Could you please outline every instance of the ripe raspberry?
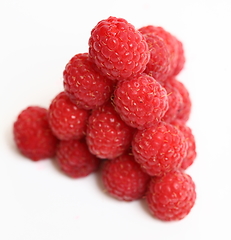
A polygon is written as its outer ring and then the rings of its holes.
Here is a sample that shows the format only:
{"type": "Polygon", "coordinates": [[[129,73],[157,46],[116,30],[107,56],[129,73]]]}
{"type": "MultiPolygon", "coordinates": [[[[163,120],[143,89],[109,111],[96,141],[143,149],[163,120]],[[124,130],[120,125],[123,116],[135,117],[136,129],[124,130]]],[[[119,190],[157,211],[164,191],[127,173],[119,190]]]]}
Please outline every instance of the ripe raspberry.
{"type": "Polygon", "coordinates": [[[36,161],[47,158],[53,157],[55,154],[57,144],[59,140],[53,135],[48,123],[47,116],[47,110],[44,108],[36,106],[30,106],[22,111],[19,115],[13,126],[14,139],[18,149],[20,150],[23,155],[32,160],[36,161]]]}
{"type": "Polygon", "coordinates": [[[182,105],[182,97],[181,95],[176,88],[173,87],[168,81],[164,81],[162,84],[162,85],[165,89],[167,93],[168,99],[169,107],[167,111],[164,116],[163,115],[162,121],[169,122],[173,121],[177,116],[179,112],[182,105]]]}
{"type": "Polygon", "coordinates": [[[168,75],[170,70],[170,54],[167,46],[163,39],[151,33],[148,34],[144,34],[147,43],[150,51],[150,59],[148,63],[144,72],[151,76],[158,81],[164,81],[168,75]]]}
{"type": "Polygon", "coordinates": [[[118,82],[114,95],[114,102],[116,111],[118,112],[125,123],[132,127],[140,129],[149,127],[155,124],[161,120],[168,108],[168,99],[166,90],[153,78],[143,73],[142,75],[131,80],[124,81],[118,82]]]}
{"type": "Polygon", "coordinates": [[[83,109],[79,109],[74,103],[72,103],[68,97],[65,92],[61,92],[53,99],[48,110],[48,119],[51,129],[53,133],[58,139],[63,140],[79,139],[83,137],[85,135],[86,129],[86,123],[89,115],[89,111],[83,109]]]}
{"type": "Polygon", "coordinates": [[[66,66],[63,74],[64,78],[64,87],[67,94],[72,102],[76,104],[80,108],[82,108],[87,110],[95,108],[105,103],[110,97],[111,93],[113,89],[113,82],[102,75],[96,68],[93,63],[89,61],[88,57],[88,53],[84,53],[82,54],[77,54],[70,60],[66,66]]]}
{"type": "Polygon", "coordinates": [[[183,83],[179,81],[174,78],[169,78],[165,81],[167,81],[176,89],[177,89],[180,94],[182,98],[182,100],[180,108],[178,113],[176,119],[183,121],[185,123],[187,122],[190,116],[191,110],[191,104],[192,106],[190,95],[187,89],[183,83]]]}
{"type": "Polygon", "coordinates": [[[166,221],[180,220],[187,216],[191,210],[195,203],[196,195],[195,184],[192,179],[189,175],[180,170],[174,170],[168,173],[160,178],[154,178],[150,181],[149,188],[146,195],[146,198],[150,212],[157,218],[161,220],[166,221]]]}
{"type": "Polygon", "coordinates": [[[60,168],[64,173],[73,178],[79,178],[84,177],[97,170],[99,166],[100,162],[100,160],[89,152],[88,147],[84,139],[79,140],[60,141],[56,152],[57,162],[60,168]]]}
{"type": "Polygon", "coordinates": [[[136,161],[141,164],[142,169],[150,175],[153,176],[161,176],[165,173],[170,171],[180,166],[186,154],[187,148],[183,134],[176,128],[172,125],[164,122],[159,122],[157,125],[146,129],[137,131],[133,139],[132,144],[133,153],[136,161]]]}
{"type": "Polygon", "coordinates": [[[173,76],[175,76],[179,74],[184,67],[185,63],[185,59],[184,50],[182,42],[177,39],[178,47],[178,56],[177,65],[173,74],[173,76]]]}
{"type": "Polygon", "coordinates": [[[190,166],[192,165],[197,155],[196,149],[196,145],[195,138],[192,132],[191,128],[186,125],[185,124],[185,123],[179,120],[174,120],[171,124],[178,128],[183,134],[186,140],[188,146],[188,150],[187,150],[185,158],[184,158],[180,167],[184,170],[185,170],[190,166]]]}
{"type": "Polygon", "coordinates": [[[125,124],[121,119],[114,109],[114,107],[109,103],[108,103],[92,111],[92,113],[88,121],[86,140],[90,151],[98,157],[104,159],[112,159],[117,157],[123,153],[129,148],[134,130],[125,124]]]}
{"type": "Polygon", "coordinates": [[[90,57],[104,75],[113,80],[122,80],[130,78],[135,76],[140,73],[144,71],[147,63],[148,63],[150,55],[147,44],[143,36],[140,32],[136,30],[134,26],[127,22],[125,19],[113,17],[109,17],[108,19],[102,20],[93,28],[91,32],[91,36],[89,40],[89,53],[90,57]]]}
{"type": "Polygon", "coordinates": [[[168,48],[168,50],[170,54],[170,67],[169,74],[167,75],[171,76],[173,75],[178,64],[178,43],[176,38],[171,34],[167,31],[161,27],[151,26],[153,25],[149,25],[138,29],[142,34],[146,34],[150,33],[154,34],[163,39],[163,40],[166,44],[168,48]]]}
{"type": "Polygon", "coordinates": [[[143,172],[139,164],[134,161],[134,157],[128,154],[124,154],[115,159],[109,160],[104,162],[102,170],[102,180],[105,187],[108,193],[112,196],[120,200],[131,201],[139,199],[143,197],[146,192],[147,187],[150,179],[150,176],[143,172]]]}

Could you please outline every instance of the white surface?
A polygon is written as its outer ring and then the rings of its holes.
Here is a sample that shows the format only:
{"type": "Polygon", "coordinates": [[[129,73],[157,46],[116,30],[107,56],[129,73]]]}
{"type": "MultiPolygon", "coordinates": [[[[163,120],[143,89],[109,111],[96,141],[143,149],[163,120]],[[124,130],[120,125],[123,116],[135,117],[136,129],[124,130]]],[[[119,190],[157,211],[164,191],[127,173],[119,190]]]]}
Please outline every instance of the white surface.
{"type": "Polygon", "coordinates": [[[0,27],[1,31],[0,44],[0,113],[0,164],[0,239],[13,240],[46,240],[103,239],[147,239],[170,240],[219,239],[225,240],[231,239],[230,227],[231,203],[230,171],[231,127],[230,105],[231,101],[230,89],[231,73],[230,69],[231,43],[230,29],[231,17],[230,11],[231,5],[229,0],[209,1],[204,0],[184,1],[177,0],[109,1],[80,1],[76,0],[54,1],[48,0],[32,1],[0,0],[0,27]],[[80,180],[73,180],[60,173],[50,160],[34,163],[21,156],[16,150],[12,138],[12,125],[20,111],[30,105],[48,106],[52,98],[62,89],[62,72],[68,60],[77,53],[87,52],[87,43],[91,29],[101,20],[110,16],[124,17],[137,28],[150,24],[162,26],[183,41],[186,53],[187,62],[184,70],[178,79],[184,83],[190,92],[193,104],[192,114],[188,124],[192,129],[196,138],[198,155],[195,163],[188,171],[197,185],[197,202],[190,214],[183,221],[168,223],[159,221],[150,216],[142,202],[124,203],[113,199],[103,192],[99,178],[96,174],[80,180]]]}

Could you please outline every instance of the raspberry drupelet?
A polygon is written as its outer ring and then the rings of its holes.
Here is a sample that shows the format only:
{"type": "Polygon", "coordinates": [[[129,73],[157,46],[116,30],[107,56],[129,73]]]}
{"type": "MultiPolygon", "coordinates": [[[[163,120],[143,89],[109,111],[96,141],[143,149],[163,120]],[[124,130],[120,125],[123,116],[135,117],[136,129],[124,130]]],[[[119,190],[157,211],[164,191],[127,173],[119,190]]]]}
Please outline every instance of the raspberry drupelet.
{"type": "Polygon", "coordinates": [[[107,19],[102,20],[92,29],[91,34],[89,41],[89,55],[91,59],[97,66],[104,75],[113,80],[123,80],[131,78],[144,71],[148,62],[150,57],[150,53],[146,42],[144,36],[140,32],[136,30],[134,26],[126,21],[125,19],[113,17],[112,16],[107,19]]]}
{"type": "Polygon", "coordinates": [[[37,106],[30,106],[25,109],[18,115],[17,119],[14,123],[13,128],[14,139],[17,147],[23,155],[32,160],[35,161],[52,157],[55,155],[56,148],[57,146],[58,140],[53,134],[50,128],[47,117],[47,109],[37,106]]]}

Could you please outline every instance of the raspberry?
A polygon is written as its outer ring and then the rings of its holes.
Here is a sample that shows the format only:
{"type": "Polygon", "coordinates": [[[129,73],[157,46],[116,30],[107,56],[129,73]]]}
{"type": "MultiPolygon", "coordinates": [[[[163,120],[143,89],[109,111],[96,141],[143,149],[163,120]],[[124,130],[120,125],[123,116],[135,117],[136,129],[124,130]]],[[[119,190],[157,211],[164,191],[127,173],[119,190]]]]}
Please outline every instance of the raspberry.
{"type": "Polygon", "coordinates": [[[86,122],[88,118],[89,114],[89,111],[83,109],[79,109],[74,103],[72,103],[68,97],[65,92],[61,92],[53,99],[48,110],[48,120],[51,128],[54,134],[58,139],[63,140],[79,139],[83,137],[85,135],[86,129],[86,122]]]}
{"type": "Polygon", "coordinates": [[[195,203],[196,195],[195,184],[190,176],[182,171],[178,170],[174,170],[166,174],[162,177],[158,178],[154,177],[150,182],[148,192],[147,190],[146,198],[150,212],[157,218],[164,221],[169,221],[180,220],[187,216],[191,210],[195,203]]]}
{"type": "Polygon", "coordinates": [[[59,140],[53,135],[48,123],[47,114],[47,109],[41,107],[35,106],[30,106],[25,109],[18,115],[17,119],[14,123],[13,128],[14,139],[17,147],[23,155],[32,160],[36,161],[47,158],[53,157],[55,155],[56,147],[59,140]]]}
{"type": "Polygon", "coordinates": [[[187,148],[183,134],[174,126],[165,122],[159,122],[157,125],[146,129],[137,131],[133,139],[132,144],[133,153],[136,161],[141,164],[141,166],[145,172],[152,176],[160,176],[167,172],[179,167],[185,157],[187,148]]]}
{"type": "Polygon", "coordinates": [[[174,120],[171,124],[178,128],[183,134],[186,140],[188,147],[185,158],[184,158],[182,163],[180,167],[184,170],[185,170],[190,166],[192,165],[197,155],[196,149],[196,145],[195,138],[190,127],[188,126],[183,122],[179,120],[174,120]]]}
{"type": "Polygon", "coordinates": [[[132,127],[140,129],[149,127],[155,124],[161,120],[168,108],[168,99],[166,90],[153,78],[143,73],[142,75],[131,80],[123,81],[118,82],[114,95],[114,102],[116,111],[119,113],[124,122],[132,127]]]}
{"type": "Polygon", "coordinates": [[[169,74],[167,75],[171,76],[173,75],[178,64],[178,51],[179,53],[178,47],[178,43],[176,38],[171,34],[167,31],[161,27],[151,26],[153,25],[149,25],[138,29],[142,34],[149,34],[151,33],[156,35],[159,37],[161,37],[166,44],[168,48],[168,50],[170,54],[170,67],[169,74]]]}
{"type": "Polygon", "coordinates": [[[179,112],[181,107],[182,107],[182,97],[181,95],[176,88],[171,85],[168,81],[166,81],[162,83],[162,85],[165,89],[167,93],[168,99],[169,107],[167,111],[164,116],[163,115],[162,121],[169,122],[173,121],[177,116],[179,112]]]}
{"type": "Polygon", "coordinates": [[[178,47],[178,58],[176,67],[174,71],[173,76],[175,76],[179,74],[184,67],[185,62],[185,58],[183,45],[182,42],[177,39],[178,47]]]}
{"type": "Polygon", "coordinates": [[[179,81],[172,77],[173,78],[169,78],[165,81],[167,81],[176,89],[177,89],[180,94],[182,98],[181,104],[180,108],[176,117],[176,119],[180,120],[186,123],[188,120],[190,116],[191,110],[191,104],[192,106],[190,95],[187,89],[183,83],[179,81]]]}
{"type": "Polygon", "coordinates": [[[63,74],[64,78],[64,87],[67,94],[72,102],[76,104],[80,108],[82,108],[87,110],[95,108],[105,103],[110,97],[111,93],[113,89],[113,81],[110,80],[103,76],[98,71],[92,62],[89,61],[88,57],[88,53],[81,54],[77,54],[70,60],[66,66],[63,74]]]}
{"type": "Polygon", "coordinates": [[[104,75],[113,80],[122,80],[126,79],[131,78],[144,71],[147,63],[148,63],[150,56],[147,43],[146,42],[143,35],[138,31],[135,28],[132,24],[128,23],[125,19],[113,17],[109,17],[109,18],[101,21],[92,29],[91,34],[89,41],[89,53],[90,57],[104,75]]]}
{"type": "Polygon", "coordinates": [[[170,66],[170,54],[168,50],[167,46],[163,39],[151,33],[149,34],[144,34],[147,43],[150,51],[150,59],[148,63],[144,72],[151,76],[158,81],[164,81],[168,75],[169,74],[170,66]]]}
{"type": "Polygon", "coordinates": [[[112,159],[117,157],[123,153],[129,148],[131,141],[133,133],[133,129],[126,125],[121,119],[110,102],[92,111],[92,113],[88,121],[86,140],[90,151],[98,157],[104,159],[112,159]]]}
{"type": "Polygon", "coordinates": [[[128,154],[124,154],[114,159],[105,161],[103,165],[102,172],[102,180],[105,187],[108,193],[112,196],[120,200],[131,201],[139,199],[143,197],[146,192],[147,187],[150,179],[149,175],[143,172],[139,164],[134,161],[134,157],[128,154]]]}
{"type": "Polygon", "coordinates": [[[59,145],[58,146],[56,155],[57,161],[58,164],[60,168],[64,173],[73,178],[79,178],[84,177],[97,170],[99,166],[100,162],[100,160],[89,152],[88,147],[84,139],[80,140],[72,140],[74,139],[67,141],[60,141],[59,145]]]}

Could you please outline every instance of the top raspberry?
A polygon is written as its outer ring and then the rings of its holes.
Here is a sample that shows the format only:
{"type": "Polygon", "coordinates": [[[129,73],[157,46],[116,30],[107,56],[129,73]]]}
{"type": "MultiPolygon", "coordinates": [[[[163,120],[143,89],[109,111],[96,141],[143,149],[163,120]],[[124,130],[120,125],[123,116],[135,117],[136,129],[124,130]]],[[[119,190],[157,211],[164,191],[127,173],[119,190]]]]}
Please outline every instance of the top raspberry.
{"type": "Polygon", "coordinates": [[[102,73],[110,79],[115,80],[122,80],[130,78],[135,76],[140,73],[142,73],[145,69],[150,57],[150,54],[147,43],[144,37],[140,32],[136,30],[134,26],[126,21],[125,19],[113,17],[109,17],[109,18],[101,21],[92,29],[91,34],[89,41],[89,55],[91,60],[95,63],[102,73]]]}

